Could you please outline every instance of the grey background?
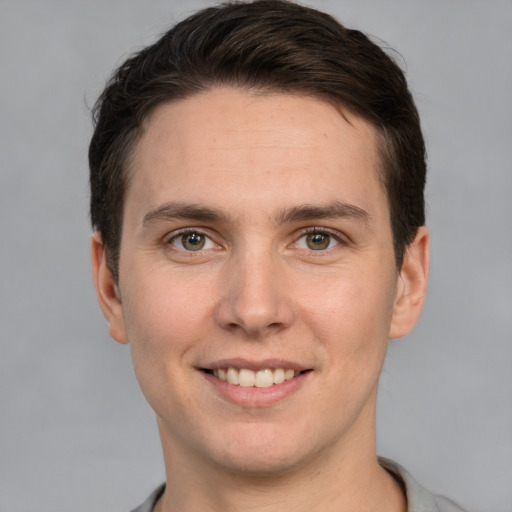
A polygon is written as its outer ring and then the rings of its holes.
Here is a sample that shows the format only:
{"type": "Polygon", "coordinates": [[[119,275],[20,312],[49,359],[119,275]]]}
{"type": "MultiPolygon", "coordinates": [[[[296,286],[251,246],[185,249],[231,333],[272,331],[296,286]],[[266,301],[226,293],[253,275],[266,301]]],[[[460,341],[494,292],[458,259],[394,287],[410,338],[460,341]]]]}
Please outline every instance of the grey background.
{"type": "MultiPolygon", "coordinates": [[[[128,349],[109,340],[106,324],[96,303],[90,276],[87,174],[86,152],[91,130],[88,111],[112,69],[133,51],[150,42],[168,26],[208,1],[0,0],[0,401],[0,512],[128,511],[165,477],[153,413],[145,403],[133,376],[128,349]]],[[[348,25],[378,36],[402,54],[422,118],[429,151],[428,224],[432,232],[432,265],[430,289],[422,321],[411,336],[392,344],[382,379],[378,434],[379,452],[400,461],[427,487],[451,496],[471,510],[485,512],[512,512],[512,198],[512,1],[403,1],[309,0],[309,4],[331,12],[348,25]]]]}

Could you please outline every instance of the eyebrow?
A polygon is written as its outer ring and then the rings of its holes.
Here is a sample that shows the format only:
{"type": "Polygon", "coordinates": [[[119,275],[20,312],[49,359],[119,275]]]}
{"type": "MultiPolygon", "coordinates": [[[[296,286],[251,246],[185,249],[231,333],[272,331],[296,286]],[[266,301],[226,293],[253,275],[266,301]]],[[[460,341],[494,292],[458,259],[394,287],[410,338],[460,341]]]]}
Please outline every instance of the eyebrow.
{"type": "Polygon", "coordinates": [[[217,222],[228,220],[225,214],[219,210],[194,204],[177,202],[172,202],[163,204],[152,210],[145,215],[143,219],[143,226],[154,223],[154,222],[177,219],[187,219],[199,221],[217,222]]]}
{"type": "Polygon", "coordinates": [[[276,224],[324,219],[345,218],[354,219],[362,222],[369,226],[370,224],[370,216],[365,210],[357,206],[337,201],[324,205],[313,205],[309,204],[301,205],[288,209],[283,210],[276,215],[275,220],[276,224]]]}
{"type": "MultiPolygon", "coordinates": [[[[300,205],[285,209],[277,213],[274,217],[275,225],[312,220],[340,218],[354,219],[370,226],[370,216],[365,210],[357,206],[337,201],[325,205],[316,205],[308,204],[300,205]]],[[[202,222],[228,222],[230,218],[227,214],[218,209],[194,204],[179,202],[170,202],[161,205],[147,213],[143,219],[143,226],[161,221],[166,221],[176,219],[187,219],[202,222]]]]}

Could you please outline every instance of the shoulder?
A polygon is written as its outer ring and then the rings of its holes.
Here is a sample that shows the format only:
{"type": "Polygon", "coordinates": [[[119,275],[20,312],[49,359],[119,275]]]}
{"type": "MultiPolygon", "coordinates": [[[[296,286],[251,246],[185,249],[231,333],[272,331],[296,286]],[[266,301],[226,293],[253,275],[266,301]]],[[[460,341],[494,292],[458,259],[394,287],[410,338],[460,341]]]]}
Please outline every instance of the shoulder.
{"type": "Polygon", "coordinates": [[[156,503],[163,493],[165,489],[165,484],[162,484],[158,487],[157,487],[143,503],[130,512],[152,512],[154,507],[156,503]]]}
{"type": "Polygon", "coordinates": [[[464,512],[464,510],[454,502],[447,498],[433,494],[419,484],[410,474],[410,473],[397,463],[389,459],[379,457],[379,464],[401,481],[407,496],[408,508],[408,512],[464,512]]]}
{"type": "Polygon", "coordinates": [[[439,511],[440,512],[464,512],[464,510],[458,505],[454,502],[448,498],[441,496],[435,496],[436,501],[438,505],[439,511]]]}

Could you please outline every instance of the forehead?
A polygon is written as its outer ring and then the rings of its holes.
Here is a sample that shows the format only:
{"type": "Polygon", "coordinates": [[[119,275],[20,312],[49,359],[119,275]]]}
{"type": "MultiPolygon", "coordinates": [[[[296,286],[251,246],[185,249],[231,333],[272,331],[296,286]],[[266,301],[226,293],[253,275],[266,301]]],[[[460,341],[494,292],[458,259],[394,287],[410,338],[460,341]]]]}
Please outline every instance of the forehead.
{"type": "Polygon", "coordinates": [[[340,111],[328,103],[316,98],[289,94],[257,93],[234,89],[214,89],[208,92],[159,106],[146,121],[143,134],[136,145],[130,167],[130,178],[125,205],[134,200],[153,208],[169,200],[191,200],[218,203],[230,208],[241,207],[257,198],[260,210],[265,205],[275,207],[280,203],[285,207],[299,203],[319,201],[328,202],[343,200],[351,203],[362,202],[371,203],[376,194],[382,196],[376,133],[372,125],[362,119],[340,111]]]}

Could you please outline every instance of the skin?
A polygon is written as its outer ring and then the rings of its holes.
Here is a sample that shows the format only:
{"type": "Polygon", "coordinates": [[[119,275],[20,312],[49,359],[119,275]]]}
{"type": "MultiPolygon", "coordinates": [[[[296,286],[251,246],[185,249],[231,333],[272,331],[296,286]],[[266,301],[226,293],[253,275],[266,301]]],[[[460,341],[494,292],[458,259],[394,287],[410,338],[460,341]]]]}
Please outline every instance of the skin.
{"type": "Polygon", "coordinates": [[[428,269],[428,232],[423,226],[406,252],[401,272],[396,270],[387,200],[380,177],[374,127],[315,98],[283,94],[258,93],[232,89],[216,89],[156,108],[148,120],[130,166],[130,180],[125,200],[118,284],[108,269],[100,234],[92,236],[93,273],[99,300],[114,339],[130,345],[135,371],[144,394],[157,415],[167,472],[167,490],[158,504],[159,510],[266,511],[285,509],[299,511],[406,510],[405,498],[398,484],[377,464],[375,442],[375,414],[377,386],[389,339],[406,335],[415,325],[424,301],[428,269]],[[202,371],[224,365],[227,360],[247,365],[294,365],[306,370],[289,390],[271,404],[257,388],[249,388],[244,396],[226,394],[217,386],[218,380],[202,371]],[[200,251],[187,250],[190,239],[205,244],[200,251]]]}

